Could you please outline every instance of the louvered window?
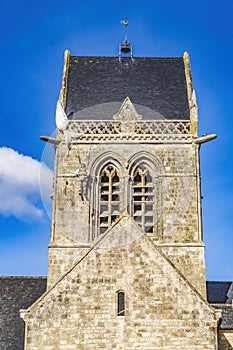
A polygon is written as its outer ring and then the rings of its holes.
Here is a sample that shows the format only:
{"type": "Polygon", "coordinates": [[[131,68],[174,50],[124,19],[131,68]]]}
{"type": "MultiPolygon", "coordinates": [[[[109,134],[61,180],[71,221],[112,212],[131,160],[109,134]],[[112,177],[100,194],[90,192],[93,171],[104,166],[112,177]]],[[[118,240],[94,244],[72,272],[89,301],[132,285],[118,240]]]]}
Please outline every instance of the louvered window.
{"type": "Polygon", "coordinates": [[[101,171],[100,178],[100,199],[99,206],[100,204],[99,218],[100,234],[104,233],[113,223],[119,216],[120,198],[120,182],[118,170],[112,165],[108,165],[101,171]]]}
{"type": "Polygon", "coordinates": [[[153,211],[154,213],[154,188],[152,178],[148,170],[149,169],[138,167],[134,173],[132,185],[132,206],[133,218],[144,231],[152,233],[153,232],[154,222],[153,211]]]}

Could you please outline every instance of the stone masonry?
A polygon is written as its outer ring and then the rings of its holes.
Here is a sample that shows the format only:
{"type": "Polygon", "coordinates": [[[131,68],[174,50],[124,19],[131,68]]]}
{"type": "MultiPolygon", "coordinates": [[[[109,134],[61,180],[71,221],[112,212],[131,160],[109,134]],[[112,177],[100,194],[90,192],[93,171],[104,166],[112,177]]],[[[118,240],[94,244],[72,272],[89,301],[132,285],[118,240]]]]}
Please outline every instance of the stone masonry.
{"type": "Polygon", "coordinates": [[[24,317],[27,324],[27,344],[25,349],[41,350],[48,349],[150,349],[217,349],[216,342],[217,321],[214,311],[208,304],[185,279],[150,238],[138,232],[139,238],[127,245],[119,246],[119,242],[123,242],[130,229],[135,232],[139,230],[130,218],[126,216],[119,220],[111,230],[53,286],[51,290],[39,299],[27,312],[24,317]],[[118,290],[123,290],[126,296],[125,317],[119,317],[116,313],[116,294],[118,290]],[[110,248],[114,240],[116,247],[110,248]]]}
{"type": "MultiPolygon", "coordinates": [[[[157,177],[160,184],[158,191],[158,196],[161,200],[157,209],[157,222],[158,230],[153,238],[170,257],[177,266],[190,279],[201,294],[205,296],[205,275],[204,252],[201,233],[199,192],[197,185],[199,181],[199,174],[197,168],[198,160],[198,146],[194,144],[178,144],[174,145],[168,144],[144,145],[126,144],[100,144],[96,146],[83,144],[81,145],[71,144],[68,151],[66,143],[62,143],[57,147],[56,156],[57,168],[59,172],[55,178],[55,190],[54,199],[56,208],[49,254],[49,263],[48,286],[52,285],[66,270],[72,263],[73,259],[80,257],[91,244],[90,219],[92,204],[87,200],[83,200],[79,191],[78,177],[68,177],[67,174],[75,174],[80,158],[82,163],[88,164],[87,171],[90,176],[87,197],[91,198],[91,189],[96,176],[92,172],[92,166],[96,160],[107,154],[106,147],[120,164],[124,164],[122,178],[127,180],[129,176],[127,169],[129,160],[136,154],[141,152],[144,156],[149,155],[154,158],[159,166],[157,177]]],[[[127,184],[125,180],[123,193],[127,193],[127,184]]],[[[125,207],[122,211],[126,210],[130,199],[126,199],[125,207]]]]}
{"type": "MultiPolygon", "coordinates": [[[[206,300],[204,245],[202,237],[199,149],[201,143],[210,140],[197,137],[197,105],[192,84],[189,57],[185,54],[182,60],[167,60],[128,59],[119,62],[112,58],[95,59],[71,58],[66,51],[62,87],[57,112],[57,139],[47,138],[47,142],[52,142],[56,148],[54,178],[53,211],[49,252],[47,292],[26,310],[20,311],[26,327],[25,350],[87,350],[102,349],[129,350],[133,349],[184,350],[218,350],[218,329],[220,312],[213,309],[206,300]],[[70,111],[82,100],[82,108],[85,103],[85,86],[78,87],[82,78],[87,86],[87,107],[71,113],[79,117],[67,118],[65,111],[70,111]],[[140,81],[140,76],[133,80],[138,71],[147,77],[148,81],[142,81],[142,93],[138,93],[140,86],[134,85],[140,81]],[[189,116],[171,117],[172,107],[175,115],[179,115],[179,108],[186,111],[186,102],[189,109],[189,116]],[[88,119],[88,115],[97,111],[103,115],[106,107],[108,112],[104,118],[88,119]],[[150,80],[150,72],[145,71],[151,66],[154,70],[154,77],[157,81],[150,80]],[[127,91],[119,106],[117,94],[127,91]],[[168,105],[169,119],[160,117],[168,105]],[[111,80],[108,74],[112,75],[112,88],[105,95],[103,88],[109,89],[111,80]],[[177,105],[177,94],[184,90],[181,100],[177,105]],[[154,94],[152,89],[154,84],[162,91],[154,94]],[[159,110],[153,115],[153,102],[159,110]],[[148,120],[144,115],[157,116],[148,120]],[[123,76],[122,90],[118,89],[123,76]],[[113,67],[112,71],[105,71],[106,67],[113,67]],[[145,106],[142,102],[141,95],[145,97],[145,106]],[[112,115],[107,114],[118,106],[112,115]],[[109,101],[109,96],[117,100],[109,101]],[[91,74],[89,83],[89,67],[91,74]]],[[[220,349],[229,350],[229,335],[224,334],[220,340],[220,349]]]]}

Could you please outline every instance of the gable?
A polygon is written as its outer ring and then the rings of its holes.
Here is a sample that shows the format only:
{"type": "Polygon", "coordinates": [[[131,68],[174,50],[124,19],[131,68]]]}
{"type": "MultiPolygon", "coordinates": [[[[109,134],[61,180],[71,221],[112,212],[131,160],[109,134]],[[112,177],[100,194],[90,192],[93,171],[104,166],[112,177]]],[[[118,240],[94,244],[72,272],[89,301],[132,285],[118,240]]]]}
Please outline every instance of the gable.
{"type": "Polygon", "coordinates": [[[32,347],[39,343],[45,349],[51,345],[59,349],[59,339],[66,343],[70,338],[74,348],[86,339],[84,348],[92,348],[93,342],[102,346],[106,336],[111,340],[107,345],[114,347],[115,342],[119,341],[132,347],[150,337],[150,348],[162,349],[162,339],[157,334],[163,334],[163,329],[169,325],[169,332],[166,333],[171,347],[174,342],[187,343],[186,349],[190,349],[190,333],[198,344],[204,335],[206,344],[211,344],[215,336],[214,329],[216,322],[213,311],[167,259],[154,245],[147,236],[141,234],[140,229],[135,235],[136,239],[127,244],[122,244],[122,237],[118,240],[113,236],[125,235],[124,227],[127,223],[127,231],[137,230],[134,224],[130,218],[124,217],[111,229],[104,236],[57,284],[26,312],[24,318],[33,333],[28,332],[32,347]],[[116,314],[116,293],[120,290],[124,291],[126,296],[125,318],[119,318],[116,314]],[[119,328],[119,322],[124,323],[124,330],[119,328]],[[54,332],[58,335],[51,339],[54,332]]]}

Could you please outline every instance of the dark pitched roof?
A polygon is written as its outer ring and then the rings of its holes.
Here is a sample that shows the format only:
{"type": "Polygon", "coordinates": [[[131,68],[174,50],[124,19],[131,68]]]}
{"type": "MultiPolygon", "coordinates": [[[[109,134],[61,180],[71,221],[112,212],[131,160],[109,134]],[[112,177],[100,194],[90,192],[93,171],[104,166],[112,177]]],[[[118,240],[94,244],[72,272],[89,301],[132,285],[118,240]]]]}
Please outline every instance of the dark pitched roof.
{"type": "Polygon", "coordinates": [[[222,313],[220,325],[220,329],[225,330],[233,330],[233,307],[232,303],[233,297],[233,282],[215,281],[208,281],[206,285],[207,285],[207,299],[209,303],[211,303],[214,308],[223,310],[222,311],[222,313]]]}
{"type": "Polygon", "coordinates": [[[47,277],[0,277],[0,291],[1,295],[0,300],[0,350],[24,350],[24,321],[20,317],[19,309],[26,309],[40,297],[45,292],[47,277]]]}
{"type": "Polygon", "coordinates": [[[208,281],[206,285],[207,285],[207,295],[208,301],[209,303],[218,304],[224,304],[228,302],[231,303],[230,296],[231,293],[229,292],[231,291],[233,286],[233,282],[215,281],[208,281]]]}
{"type": "Polygon", "coordinates": [[[144,119],[174,119],[189,120],[189,111],[184,63],[182,58],[145,58],[137,57],[132,60],[129,58],[122,58],[120,62],[118,57],[95,57],[71,56],[68,77],[67,90],[66,113],[68,116],[73,112],[71,119],[111,119],[112,115],[116,113],[124,99],[128,96],[144,119]]]}

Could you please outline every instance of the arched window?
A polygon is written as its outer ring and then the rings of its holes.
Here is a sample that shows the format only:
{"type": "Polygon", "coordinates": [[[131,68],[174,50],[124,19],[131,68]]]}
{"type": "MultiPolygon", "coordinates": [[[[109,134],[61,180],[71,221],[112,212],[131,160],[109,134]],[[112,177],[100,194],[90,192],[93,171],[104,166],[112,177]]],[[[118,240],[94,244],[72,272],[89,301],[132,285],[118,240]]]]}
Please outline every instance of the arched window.
{"type": "Polygon", "coordinates": [[[90,199],[91,204],[90,207],[90,241],[95,239],[99,235],[107,231],[121,214],[127,211],[144,232],[150,233],[150,236],[158,240],[162,234],[162,180],[161,165],[155,157],[147,152],[142,151],[132,156],[126,164],[123,160],[120,155],[112,152],[106,152],[98,158],[92,166],[90,173],[91,184],[90,199]]]}
{"type": "Polygon", "coordinates": [[[125,293],[121,291],[118,291],[117,294],[117,316],[124,316],[125,314],[125,293]]]}
{"type": "Polygon", "coordinates": [[[100,185],[99,216],[99,220],[100,234],[104,233],[113,223],[119,216],[120,210],[120,180],[119,173],[117,169],[114,165],[110,164],[103,168],[100,174],[100,185]]]}
{"type": "Polygon", "coordinates": [[[142,229],[146,232],[153,233],[154,221],[154,186],[151,175],[148,169],[144,166],[140,166],[136,168],[133,174],[132,183],[132,215],[134,219],[142,229]]]}

